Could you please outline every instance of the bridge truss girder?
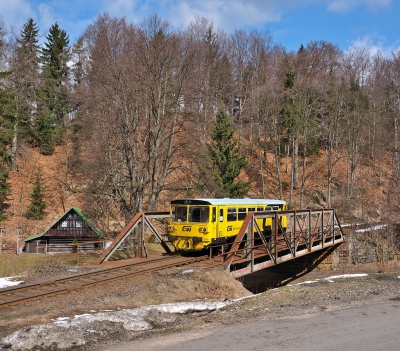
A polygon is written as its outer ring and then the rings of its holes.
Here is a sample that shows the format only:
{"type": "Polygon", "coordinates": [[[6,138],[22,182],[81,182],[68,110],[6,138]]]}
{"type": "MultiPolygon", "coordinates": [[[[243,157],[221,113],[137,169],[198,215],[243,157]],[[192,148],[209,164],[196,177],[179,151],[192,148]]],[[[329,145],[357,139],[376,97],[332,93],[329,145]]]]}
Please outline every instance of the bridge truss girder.
{"type": "Polygon", "coordinates": [[[222,253],[223,265],[226,273],[237,278],[271,266],[291,260],[304,255],[336,245],[345,241],[344,235],[334,209],[320,209],[316,210],[273,211],[248,213],[240,230],[228,252],[222,253]],[[259,227],[259,219],[272,221],[271,234],[266,235],[264,229],[259,227]],[[282,225],[282,219],[285,215],[286,219],[286,229],[282,225]]]}
{"type": "Polygon", "coordinates": [[[121,248],[124,243],[133,237],[136,241],[137,257],[148,257],[145,248],[145,235],[146,229],[149,229],[156,239],[162,246],[167,253],[171,253],[171,251],[167,244],[163,239],[162,234],[158,233],[157,229],[153,225],[150,220],[153,219],[164,219],[169,217],[169,212],[141,212],[134,216],[134,217],[113,241],[109,247],[104,251],[95,264],[100,264],[109,260],[112,255],[119,249],[121,248]]]}

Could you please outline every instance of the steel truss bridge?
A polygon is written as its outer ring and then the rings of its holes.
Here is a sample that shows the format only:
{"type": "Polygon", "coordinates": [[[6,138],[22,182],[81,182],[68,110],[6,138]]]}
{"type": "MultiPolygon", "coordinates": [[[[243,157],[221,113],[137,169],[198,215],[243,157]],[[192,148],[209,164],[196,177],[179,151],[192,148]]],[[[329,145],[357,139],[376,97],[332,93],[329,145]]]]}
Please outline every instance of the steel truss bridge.
{"type": "MultiPolygon", "coordinates": [[[[247,215],[239,232],[232,244],[210,248],[210,264],[214,266],[223,266],[225,272],[237,278],[305,255],[337,245],[345,241],[342,229],[334,209],[319,209],[317,210],[297,210],[254,212],[247,215]],[[264,228],[260,228],[258,223],[271,219],[271,230],[266,236],[264,228]],[[282,218],[286,216],[286,229],[282,225],[282,218]],[[212,252],[220,252],[216,255],[211,255],[212,252]]],[[[141,212],[134,217],[98,259],[97,264],[101,264],[109,260],[117,251],[125,248],[135,242],[136,248],[135,257],[147,257],[145,246],[145,239],[148,229],[168,254],[173,254],[171,248],[164,239],[166,232],[161,228],[166,227],[165,223],[160,225],[162,221],[166,222],[169,212],[141,212]]]]}

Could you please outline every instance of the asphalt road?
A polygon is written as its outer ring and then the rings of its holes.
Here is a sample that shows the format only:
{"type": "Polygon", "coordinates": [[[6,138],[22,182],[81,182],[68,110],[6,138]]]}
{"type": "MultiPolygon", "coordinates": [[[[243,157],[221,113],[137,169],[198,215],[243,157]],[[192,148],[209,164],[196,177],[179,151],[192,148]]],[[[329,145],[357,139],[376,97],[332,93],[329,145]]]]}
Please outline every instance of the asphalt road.
{"type": "Polygon", "coordinates": [[[201,351],[218,350],[241,351],[247,350],[256,351],[260,350],[333,351],[344,350],[359,351],[371,351],[400,350],[400,300],[393,300],[377,305],[366,305],[365,307],[332,311],[326,310],[317,315],[308,315],[300,317],[269,320],[256,323],[249,323],[232,326],[221,326],[213,328],[207,328],[135,341],[126,344],[112,345],[99,350],[104,351],[128,351],[132,350],[161,351],[201,351]]]}

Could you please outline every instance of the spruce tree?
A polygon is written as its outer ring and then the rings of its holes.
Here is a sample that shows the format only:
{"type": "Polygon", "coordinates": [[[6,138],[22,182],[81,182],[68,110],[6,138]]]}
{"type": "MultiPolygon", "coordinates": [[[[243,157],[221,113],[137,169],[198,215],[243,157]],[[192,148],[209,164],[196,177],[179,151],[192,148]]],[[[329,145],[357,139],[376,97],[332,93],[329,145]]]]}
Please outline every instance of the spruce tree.
{"type": "Polygon", "coordinates": [[[216,116],[216,123],[211,134],[211,140],[208,146],[214,168],[214,177],[217,184],[217,191],[216,196],[221,197],[240,198],[246,195],[250,188],[252,182],[245,182],[236,180],[240,173],[247,165],[247,160],[245,156],[241,155],[240,150],[234,137],[235,129],[232,121],[225,110],[226,109],[220,108],[216,116]]]}
{"type": "Polygon", "coordinates": [[[37,97],[38,93],[40,69],[39,64],[39,52],[38,37],[39,29],[34,21],[31,17],[22,27],[19,38],[16,39],[17,45],[13,56],[11,81],[15,97],[16,109],[12,150],[12,161],[11,170],[17,171],[16,162],[16,155],[20,138],[34,144],[37,142],[33,133],[35,125],[37,112],[37,97]]]}
{"type": "Polygon", "coordinates": [[[38,117],[40,120],[36,126],[35,136],[39,143],[42,153],[47,154],[52,154],[55,145],[62,139],[64,130],[63,121],[63,117],[69,112],[68,89],[68,77],[69,69],[67,65],[70,58],[69,38],[65,30],[62,30],[56,22],[50,29],[49,33],[46,37],[47,41],[42,49],[41,61],[42,63],[42,79],[38,102],[38,117]]]}
{"type": "Polygon", "coordinates": [[[49,106],[55,118],[61,119],[68,111],[66,88],[68,81],[68,75],[69,69],[67,65],[70,58],[69,38],[65,30],[62,30],[56,22],[50,29],[49,33],[46,37],[47,41],[42,49],[42,55],[43,77],[48,83],[46,87],[49,95],[49,106]],[[54,89],[49,89],[51,87],[54,89]]]}
{"type": "MultiPolygon", "coordinates": [[[[11,160],[11,158],[8,150],[12,140],[15,111],[15,105],[14,96],[4,82],[10,74],[10,72],[0,72],[0,221],[5,220],[5,210],[8,206],[6,201],[11,191],[8,181],[9,177],[9,167],[11,160]]],[[[3,44],[2,38],[0,36],[0,49],[2,48],[3,44]]]]}
{"type": "Polygon", "coordinates": [[[44,218],[45,214],[45,209],[47,208],[47,204],[45,201],[45,189],[43,185],[42,173],[40,167],[36,173],[35,177],[34,186],[32,192],[30,196],[32,200],[31,204],[28,206],[28,210],[26,216],[27,218],[35,220],[40,220],[44,218]]]}
{"type": "MultiPolygon", "coordinates": [[[[11,162],[11,158],[8,149],[11,143],[13,134],[13,127],[15,108],[13,95],[0,84],[0,222],[6,218],[4,213],[7,207],[6,201],[11,191],[8,181],[9,177],[9,166],[11,162]]],[[[0,71],[0,77],[4,77],[5,73],[0,71]]]]}
{"type": "Polygon", "coordinates": [[[9,103],[10,95],[5,91],[0,90],[0,155],[0,222],[6,218],[4,213],[8,206],[6,202],[8,197],[12,191],[8,182],[9,176],[8,168],[10,164],[11,160],[7,147],[10,143],[10,140],[12,136],[12,129],[9,128],[9,122],[7,119],[7,113],[3,110],[8,106],[3,103],[9,103]]]}
{"type": "Polygon", "coordinates": [[[31,17],[22,27],[20,34],[20,38],[17,40],[18,46],[17,50],[19,54],[23,57],[26,66],[28,66],[32,70],[37,71],[39,68],[39,64],[38,51],[39,53],[38,36],[39,30],[36,24],[31,17]]]}

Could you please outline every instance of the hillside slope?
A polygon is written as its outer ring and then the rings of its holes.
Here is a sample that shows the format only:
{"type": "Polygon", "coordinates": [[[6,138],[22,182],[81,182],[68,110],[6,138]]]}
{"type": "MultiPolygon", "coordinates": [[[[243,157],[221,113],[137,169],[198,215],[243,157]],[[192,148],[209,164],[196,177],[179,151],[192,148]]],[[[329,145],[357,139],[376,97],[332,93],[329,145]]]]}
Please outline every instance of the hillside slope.
{"type": "MultiPolygon", "coordinates": [[[[10,182],[12,193],[9,197],[7,213],[7,220],[3,222],[2,251],[15,251],[17,247],[17,234],[19,234],[19,248],[23,245],[22,240],[30,236],[38,234],[44,231],[66,211],[73,206],[82,209],[88,201],[84,192],[85,187],[88,181],[80,174],[73,174],[67,165],[68,155],[71,151],[69,144],[65,146],[58,146],[52,156],[41,155],[37,150],[25,147],[20,150],[18,161],[18,172],[10,172],[10,182]],[[32,191],[35,174],[40,167],[42,172],[44,184],[46,191],[47,213],[45,219],[38,221],[25,219],[24,215],[31,200],[30,195],[32,191]]],[[[389,171],[390,167],[382,167],[378,170],[365,165],[359,168],[357,183],[358,187],[352,197],[348,197],[345,190],[347,181],[346,164],[344,159],[335,166],[335,177],[332,186],[332,206],[336,209],[341,221],[369,221],[373,222],[393,220],[397,221],[399,217],[398,195],[395,188],[391,188],[389,180],[391,175],[389,171]]],[[[327,186],[326,163],[325,155],[321,153],[319,157],[308,160],[307,171],[308,175],[305,185],[303,208],[315,208],[328,207],[326,200],[327,186]]],[[[267,170],[260,171],[259,160],[249,156],[249,162],[246,172],[241,173],[244,180],[252,180],[252,187],[247,197],[252,198],[275,198],[279,196],[275,183],[274,175],[269,175],[267,170]]],[[[166,210],[169,200],[183,195],[171,191],[162,193],[163,202],[157,210],[166,210]]],[[[290,172],[285,171],[290,168],[290,163],[286,164],[282,161],[282,176],[285,184],[290,184],[290,172]]],[[[300,208],[300,189],[295,189],[292,198],[292,208],[300,208]]],[[[289,204],[290,196],[290,190],[288,186],[284,191],[284,198],[289,204]]],[[[268,164],[273,164],[272,155],[268,157],[268,164]]]]}

